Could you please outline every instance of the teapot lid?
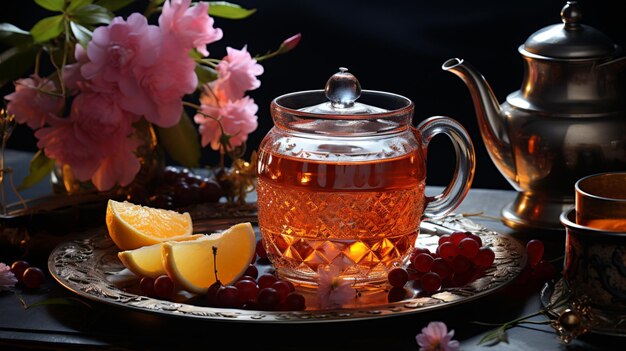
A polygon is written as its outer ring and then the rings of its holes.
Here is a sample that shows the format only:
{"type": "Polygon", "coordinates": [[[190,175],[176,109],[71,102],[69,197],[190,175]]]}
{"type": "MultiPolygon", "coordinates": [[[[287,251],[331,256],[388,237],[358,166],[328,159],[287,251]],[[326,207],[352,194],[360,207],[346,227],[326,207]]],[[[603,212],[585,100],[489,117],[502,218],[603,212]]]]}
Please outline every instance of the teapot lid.
{"type": "Polygon", "coordinates": [[[360,115],[373,114],[387,112],[387,109],[360,103],[356,101],[361,95],[362,90],[359,82],[353,74],[349,73],[347,68],[341,66],[338,72],[331,76],[327,81],[324,92],[326,97],[329,101],[315,105],[301,108],[299,110],[308,113],[342,115],[360,115]]]}
{"type": "Polygon", "coordinates": [[[547,59],[593,59],[610,57],[614,55],[618,48],[610,38],[595,28],[579,23],[582,17],[582,13],[577,1],[568,1],[561,11],[561,17],[563,24],[556,24],[543,28],[531,35],[519,49],[522,54],[528,56],[540,56],[547,59]]]}

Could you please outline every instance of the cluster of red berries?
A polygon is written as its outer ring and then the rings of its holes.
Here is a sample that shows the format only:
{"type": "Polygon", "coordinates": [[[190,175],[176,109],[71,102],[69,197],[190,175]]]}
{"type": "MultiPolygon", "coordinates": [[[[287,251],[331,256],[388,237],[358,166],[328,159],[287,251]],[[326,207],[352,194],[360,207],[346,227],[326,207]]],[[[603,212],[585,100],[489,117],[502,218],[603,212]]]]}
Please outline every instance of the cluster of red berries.
{"type": "Polygon", "coordinates": [[[432,294],[444,288],[463,286],[472,281],[482,274],[484,270],[492,266],[496,255],[490,247],[484,246],[480,237],[468,231],[459,231],[439,237],[438,246],[435,252],[431,252],[428,248],[418,247],[414,248],[411,254],[409,263],[407,267],[397,267],[390,270],[388,274],[388,281],[392,288],[388,294],[388,302],[394,302],[404,299],[406,294],[404,287],[407,282],[412,281],[413,287],[425,294],[432,294]]]}
{"type": "Polygon", "coordinates": [[[11,271],[15,276],[18,281],[17,283],[22,285],[27,288],[34,289],[40,287],[43,282],[45,277],[44,272],[40,268],[30,265],[28,261],[22,260],[17,260],[12,263],[11,267],[11,271]]]}
{"type": "Polygon", "coordinates": [[[166,166],[163,173],[163,177],[162,181],[152,188],[137,184],[134,184],[129,187],[126,200],[135,203],[147,205],[158,208],[173,209],[188,206],[194,204],[208,202],[214,203],[218,202],[223,193],[222,188],[218,181],[213,177],[201,176],[190,169],[184,167],[166,166]]]}
{"type": "MultiPolygon", "coordinates": [[[[239,308],[253,310],[278,311],[298,311],[306,309],[305,297],[300,293],[296,291],[294,286],[291,282],[281,279],[269,272],[260,275],[255,262],[267,262],[267,255],[260,241],[258,241],[255,256],[245,272],[236,282],[230,285],[224,285],[218,280],[207,289],[205,304],[210,307],[231,308],[239,308]]],[[[140,290],[143,295],[171,301],[174,296],[176,289],[174,283],[168,275],[161,275],[155,279],[148,277],[143,277],[140,281],[140,290]]]]}

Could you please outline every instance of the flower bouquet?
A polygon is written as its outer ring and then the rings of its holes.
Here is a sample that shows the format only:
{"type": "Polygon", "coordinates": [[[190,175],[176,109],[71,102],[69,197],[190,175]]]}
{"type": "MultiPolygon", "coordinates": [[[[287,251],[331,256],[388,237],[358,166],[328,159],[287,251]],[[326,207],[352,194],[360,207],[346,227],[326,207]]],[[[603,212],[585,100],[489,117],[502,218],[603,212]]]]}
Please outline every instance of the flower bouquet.
{"type": "Polygon", "coordinates": [[[0,83],[14,82],[15,91],[5,97],[5,107],[2,111],[3,148],[15,122],[33,128],[38,150],[30,164],[30,173],[20,185],[21,189],[29,187],[53,173],[62,175],[67,192],[75,189],[67,184],[86,183],[100,193],[122,189],[128,193],[133,184],[149,182],[143,177],[148,169],[166,170],[164,159],[169,159],[186,169],[200,168],[201,148],[210,147],[221,155],[217,171],[220,193],[214,200],[225,194],[230,202],[241,201],[251,184],[251,163],[243,160],[247,136],[257,128],[257,105],[246,93],[258,88],[263,70],[260,61],[288,52],[299,43],[300,33],[284,41],[278,49],[253,58],[246,48],[226,47],[226,57],[212,58],[206,46],[223,38],[222,30],[215,27],[214,18],[242,19],[256,12],[227,2],[192,2],[188,0],[149,0],[143,13],[132,13],[126,18],[114,14],[134,2],[129,0],[34,0],[38,5],[52,12],[51,16],[41,19],[28,32],[8,23],[0,24],[0,41],[13,46],[0,55],[0,83]],[[234,161],[232,170],[224,168],[226,155],[234,161]],[[241,180],[241,174],[248,174],[248,178],[241,180]],[[27,72],[34,64],[34,71],[27,72]]]}

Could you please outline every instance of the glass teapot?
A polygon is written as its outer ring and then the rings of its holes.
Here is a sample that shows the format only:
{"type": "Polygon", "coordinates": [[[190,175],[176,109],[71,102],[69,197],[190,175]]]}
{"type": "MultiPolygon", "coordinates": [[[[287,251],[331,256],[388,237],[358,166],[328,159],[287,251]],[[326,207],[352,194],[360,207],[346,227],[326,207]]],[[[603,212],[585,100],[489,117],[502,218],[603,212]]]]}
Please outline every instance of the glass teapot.
{"type": "Polygon", "coordinates": [[[277,97],[270,105],[274,126],[264,138],[259,146],[257,176],[258,219],[264,247],[279,276],[300,285],[317,286],[320,270],[332,270],[345,279],[350,279],[355,286],[385,282],[388,270],[406,262],[416,242],[421,218],[444,216],[457,208],[469,189],[474,175],[475,161],[473,145],[465,129],[453,119],[439,116],[426,119],[415,128],[411,125],[415,105],[408,98],[388,92],[362,90],[358,81],[347,69],[342,68],[327,81],[325,89],[296,92],[277,97]],[[453,141],[456,153],[456,169],[450,183],[441,194],[431,197],[425,196],[426,158],[429,141],[437,134],[445,134],[453,141]]]}

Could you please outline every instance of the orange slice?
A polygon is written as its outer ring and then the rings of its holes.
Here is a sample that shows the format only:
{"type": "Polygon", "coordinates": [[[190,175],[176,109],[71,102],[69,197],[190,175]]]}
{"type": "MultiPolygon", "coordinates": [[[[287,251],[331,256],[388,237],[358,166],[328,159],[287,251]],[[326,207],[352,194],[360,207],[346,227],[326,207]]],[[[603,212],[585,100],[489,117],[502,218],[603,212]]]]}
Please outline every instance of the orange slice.
{"type": "Polygon", "coordinates": [[[109,199],[106,212],[106,223],[110,237],[120,250],[131,250],[159,243],[168,240],[177,240],[183,237],[191,236],[193,227],[191,217],[188,212],[180,213],[175,211],[134,204],[127,201],[121,202],[109,199]]]}
{"type": "MultiPolygon", "coordinates": [[[[125,267],[139,277],[146,277],[157,278],[158,276],[166,274],[163,266],[162,257],[162,243],[158,243],[156,244],[150,245],[131,250],[127,250],[118,252],[118,257],[125,267]]],[[[201,240],[209,237],[204,234],[194,234],[194,235],[178,237],[177,240],[185,241],[188,240],[201,240]]]]}
{"type": "Polygon", "coordinates": [[[164,269],[174,282],[189,292],[200,294],[206,293],[207,289],[216,281],[215,268],[217,268],[217,276],[223,285],[228,285],[233,283],[244,274],[255,254],[256,242],[254,230],[249,222],[234,225],[222,232],[209,235],[206,239],[187,241],[169,241],[162,244],[163,263],[164,269]],[[217,248],[217,254],[214,261],[213,247],[217,248]]]}

